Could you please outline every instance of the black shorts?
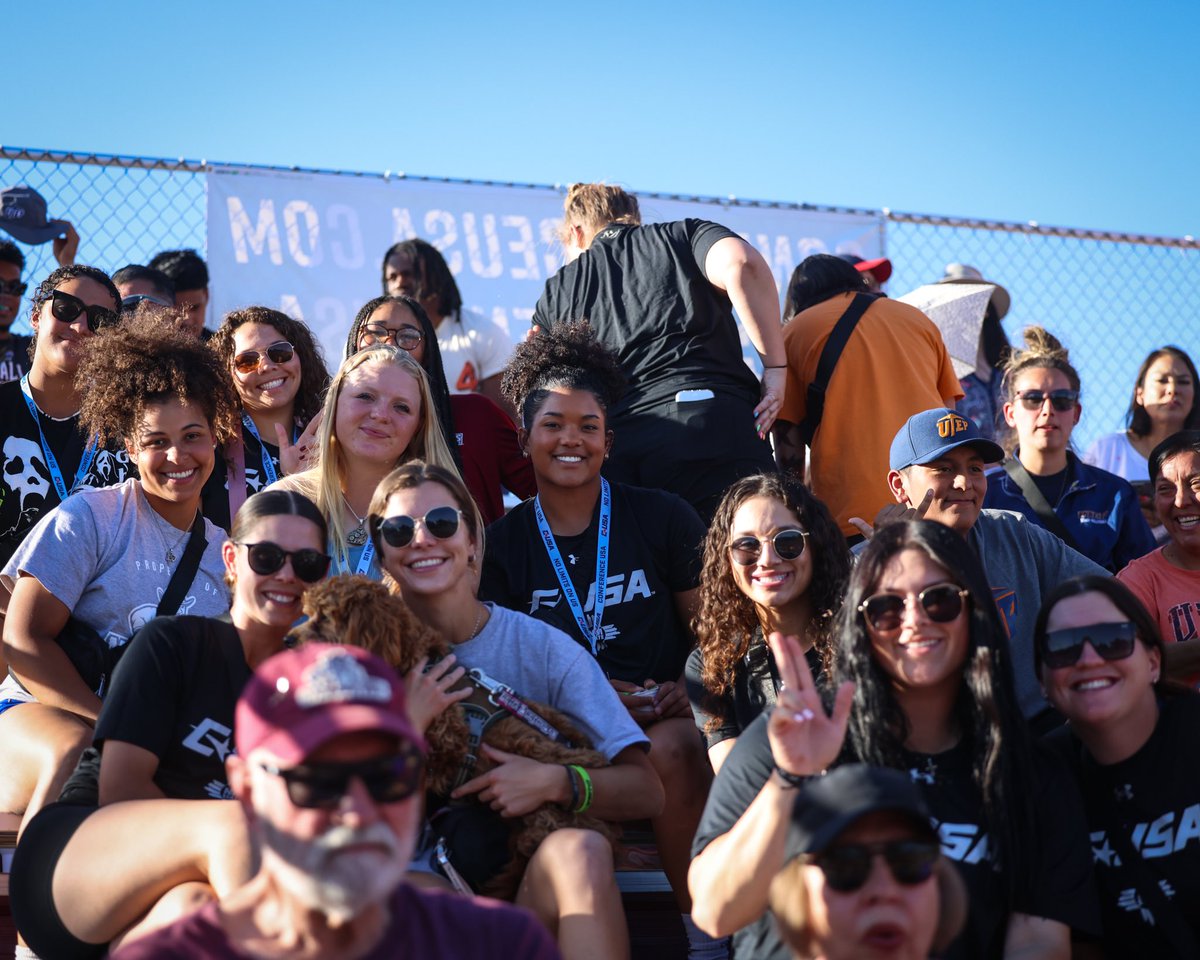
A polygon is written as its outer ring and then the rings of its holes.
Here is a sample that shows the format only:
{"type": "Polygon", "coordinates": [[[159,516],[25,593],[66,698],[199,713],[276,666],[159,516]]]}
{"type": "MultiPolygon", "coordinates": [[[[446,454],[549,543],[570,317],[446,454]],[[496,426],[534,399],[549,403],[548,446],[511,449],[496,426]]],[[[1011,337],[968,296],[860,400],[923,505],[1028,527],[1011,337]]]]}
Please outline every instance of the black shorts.
{"type": "Polygon", "coordinates": [[[90,944],[75,937],[64,925],[54,902],[52,883],[56,867],[67,844],[81,824],[95,811],[95,807],[55,802],[39,811],[25,829],[13,857],[10,878],[10,906],[15,926],[33,952],[47,960],[89,960],[107,955],[107,944],[90,944]]]}

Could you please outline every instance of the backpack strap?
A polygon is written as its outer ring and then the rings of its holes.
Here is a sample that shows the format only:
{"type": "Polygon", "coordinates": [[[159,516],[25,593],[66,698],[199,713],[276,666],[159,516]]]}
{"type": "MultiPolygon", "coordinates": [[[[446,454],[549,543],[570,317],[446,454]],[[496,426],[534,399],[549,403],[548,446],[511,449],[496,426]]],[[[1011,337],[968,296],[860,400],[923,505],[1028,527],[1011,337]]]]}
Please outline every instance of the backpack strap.
{"type": "Polygon", "coordinates": [[[798,427],[804,444],[811,447],[813,439],[823,416],[826,392],[834,369],[849,339],[862,316],[879,296],[873,294],[857,293],[832,330],[822,350],[813,381],[808,385],[806,393],[806,415],[798,427]]]}
{"type": "Polygon", "coordinates": [[[1010,456],[1004,460],[1002,465],[1007,474],[1019,488],[1026,501],[1033,509],[1045,528],[1056,535],[1068,546],[1078,552],[1083,552],[1063,522],[1046,499],[1027,470],[1017,457],[1010,456]]]}
{"type": "Polygon", "coordinates": [[[176,614],[194,580],[203,553],[207,546],[205,531],[205,521],[202,513],[198,510],[183,554],[156,609],[156,616],[170,616],[176,614]]]}

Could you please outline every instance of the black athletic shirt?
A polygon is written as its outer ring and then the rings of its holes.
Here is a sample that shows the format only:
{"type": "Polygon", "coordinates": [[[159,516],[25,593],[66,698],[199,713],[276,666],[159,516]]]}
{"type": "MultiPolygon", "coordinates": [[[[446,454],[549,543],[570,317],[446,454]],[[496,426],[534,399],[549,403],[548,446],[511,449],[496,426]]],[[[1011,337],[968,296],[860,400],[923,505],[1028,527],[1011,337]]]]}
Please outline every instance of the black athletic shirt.
{"type": "Polygon", "coordinates": [[[586,252],[549,279],[533,315],[533,324],[548,328],[557,322],[586,319],[601,341],[616,353],[630,382],[628,392],[609,414],[616,418],[627,412],[640,412],[673,399],[677,391],[690,388],[706,388],[757,403],[760,391],[758,380],[742,360],[742,348],[729,297],[709,283],[702,267],[713,244],[737,234],[710,221],[688,220],[639,226],[611,224],[598,232],[586,252]]]}
{"type": "MultiPolygon", "coordinates": [[[[945,855],[957,866],[967,887],[970,905],[967,926],[944,956],[953,960],[985,960],[1002,957],[1007,920],[999,903],[999,879],[988,856],[986,828],[981,819],[981,798],[972,778],[970,755],[965,743],[939,755],[906,754],[907,763],[937,826],[945,855]]],[[[1033,859],[1032,888],[1019,891],[1014,911],[1059,921],[1091,935],[1100,929],[1080,796],[1069,775],[1046,751],[1036,751],[1037,783],[1029,784],[1040,819],[1034,837],[1030,837],[1025,851],[1033,859]]],[[[730,830],[758,794],[773,770],[773,762],[766,729],[767,714],[762,714],[741,734],[715,779],[693,845],[693,857],[715,839],[730,830]]],[[[764,960],[786,960],[789,956],[768,913],[733,935],[736,955],[764,960]]],[[[789,859],[797,853],[790,836],[785,856],[789,859]]]]}
{"type": "MultiPolygon", "coordinates": [[[[693,508],[678,496],[664,491],[612,484],[612,518],[602,639],[596,658],[610,678],[640,684],[648,678],[658,682],[679,681],[692,638],[676,611],[673,594],[698,587],[700,562],[699,547],[706,530],[693,508]]],[[[533,499],[522,503],[488,528],[480,597],[547,622],[590,649],[565,600],[537,528],[533,499]]],[[[599,497],[589,529],[574,537],[555,537],[585,613],[590,614],[593,605],[597,536],[600,504],[599,497]]]]}
{"type": "Polygon", "coordinates": [[[1165,932],[1163,899],[1145,888],[1155,883],[1200,946],[1200,696],[1189,694],[1162,698],[1159,720],[1149,740],[1129,759],[1107,766],[1099,765],[1065,726],[1046,738],[1078,777],[1085,802],[1107,954],[1115,959],[1136,956],[1158,959],[1200,956],[1200,952],[1186,954],[1175,948],[1165,932]],[[1120,831],[1142,859],[1134,868],[1121,853],[1121,843],[1112,838],[1120,831]]]}

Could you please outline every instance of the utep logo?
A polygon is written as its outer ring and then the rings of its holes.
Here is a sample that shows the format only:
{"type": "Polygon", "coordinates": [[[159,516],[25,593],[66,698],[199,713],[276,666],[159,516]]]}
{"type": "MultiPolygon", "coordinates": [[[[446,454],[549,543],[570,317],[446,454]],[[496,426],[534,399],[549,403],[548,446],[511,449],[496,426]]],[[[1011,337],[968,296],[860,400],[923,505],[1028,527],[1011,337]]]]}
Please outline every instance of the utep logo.
{"type": "Polygon", "coordinates": [[[1198,634],[1194,608],[1199,605],[1191,602],[1186,602],[1172,607],[1168,612],[1168,617],[1174,636],[1174,640],[1180,642],[1197,638],[1198,634]]]}
{"type": "Polygon", "coordinates": [[[945,439],[949,439],[968,429],[969,425],[968,420],[956,414],[949,414],[936,421],[939,437],[945,439]]]}
{"type": "Polygon", "coordinates": [[[17,198],[5,197],[2,208],[0,211],[0,219],[7,220],[19,220],[25,217],[26,211],[17,198]]]}

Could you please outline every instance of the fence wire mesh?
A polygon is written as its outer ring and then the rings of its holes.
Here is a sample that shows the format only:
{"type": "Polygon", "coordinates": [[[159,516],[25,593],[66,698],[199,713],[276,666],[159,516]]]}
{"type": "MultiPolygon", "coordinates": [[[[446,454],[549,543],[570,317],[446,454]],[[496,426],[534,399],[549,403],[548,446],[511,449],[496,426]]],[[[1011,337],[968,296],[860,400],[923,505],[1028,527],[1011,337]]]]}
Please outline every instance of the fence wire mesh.
{"type": "MultiPolygon", "coordinates": [[[[887,289],[896,296],[939,278],[948,262],[968,263],[1011,292],[1012,306],[1003,326],[1016,344],[1025,325],[1040,324],[1064,341],[1083,379],[1084,413],[1074,438],[1081,449],[1100,434],[1121,428],[1138,364],[1150,349],[1173,342],[1195,356],[1200,347],[1200,244],[1190,237],[1176,239],[880,211],[887,253],[895,268],[887,289]]],[[[206,253],[206,174],[218,166],[204,162],[122,157],[0,147],[0,188],[26,183],[47,198],[51,216],[71,219],[82,238],[77,260],[112,271],[128,263],[145,263],[160,250],[187,247],[206,253]]],[[[24,277],[33,284],[46,276],[55,264],[48,245],[21,248],[28,258],[24,277]]],[[[28,306],[13,329],[28,329],[28,306]]]]}

